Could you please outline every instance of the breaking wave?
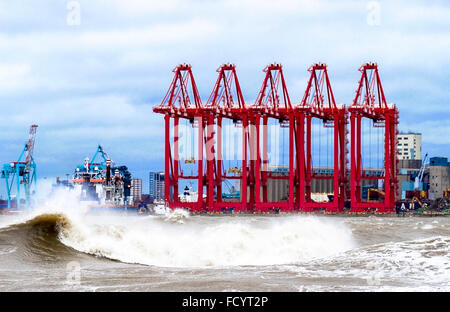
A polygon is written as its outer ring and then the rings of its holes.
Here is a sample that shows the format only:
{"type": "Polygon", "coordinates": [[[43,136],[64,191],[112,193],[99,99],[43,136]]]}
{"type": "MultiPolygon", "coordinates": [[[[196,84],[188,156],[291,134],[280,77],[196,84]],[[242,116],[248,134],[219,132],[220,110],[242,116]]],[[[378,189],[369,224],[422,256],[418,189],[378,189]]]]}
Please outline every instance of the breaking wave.
{"type": "MultiPolygon", "coordinates": [[[[33,248],[25,251],[29,253],[40,253],[39,248],[45,249],[46,254],[59,251],[63,245],[79,252],[129,263],[168,267],[206,267],[246,265],[269,265],[294,263],[307,259],[325,257],[351,249],[355,247],[351,231],[342,222],[310,216],[268,217],[212,217],[202,216],[190,217],[186,211],[175,211],[163,216],[132,217],[128,216],[95,216],[53,211],[44,211],[18,223],[0,229],[0,236],[6,232],[13,236],[26,237],[27,241],[32,241],[33,248]]],[[[29,248],[30,244],[26,243],[21,248],[29,248]]]]}
{"type": "Polygon", "coordinates": [[[72,222],[66,214],[62,213],[44,213],[32,216],[28,219],[7,225],[0,228],[0,255],[7,255],[11,254],[18,257],[21,262],[29,262],[45,260],[61,260],[66,256],[71,256],[76,252],[72,249],[66,246],[60,241],[59,237],[71,231],[72,227],[72,222]]]}

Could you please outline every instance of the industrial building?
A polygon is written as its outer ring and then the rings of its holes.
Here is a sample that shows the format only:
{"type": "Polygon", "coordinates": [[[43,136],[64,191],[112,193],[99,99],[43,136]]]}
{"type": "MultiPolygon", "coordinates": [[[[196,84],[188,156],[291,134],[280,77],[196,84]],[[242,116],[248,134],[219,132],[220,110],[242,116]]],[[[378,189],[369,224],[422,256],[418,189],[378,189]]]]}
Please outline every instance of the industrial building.
{"type": "Polygon", "coordinates": [[[421,191],[426,192],[428,188],[425,182],[425,177],[429,171],[425,171],[427,154],[422,160],[422,137],[421,133],[407,132],[400,132],[397,136],[397,152],[399,174],[398,175],[398,187],[402,193],[399,194],[401,199],[406,199],[406,192],[421,191]],[[423,174],[420,174],[421,170],[423,174]]]}
{"type": "Polygon", "coordinates": [[[131,180],[131,194],[133,197],[134,201],[141,201],[142,199],[142,179],[138,178],[134,178],[132,179],[131,180]]]}
{"type": "Polygon", "coordinates": [[[444,157],[430,157],[429,174],[429,198],[434,199],[441,198],[446,190],[450,189],[450,166],[448,160],[448,158],[444,157]]]}
{"type": "Polygon", "coordinates": [[[399,160],[398,166],[399,170],[398,180],[401,191],[401,199],[407,199],[413,197],[427,198],[431,200],[442,198],[445,191],[450,190],[450,166],[447,157],[431,157],[427,163],[427,153],[423,159],[424,160],[406,159],[399,160]]]}
{"type": "Polygon", "coordinates": [[[408,132],[400,132],[397,136],[398,165],[399,173],[398,178],[401,191],[401,199],[409,198],[408,193],[412,196],[419,196],[423,198],[435,199],[443,197],[443,192],[450,188],[450,179],[448,159],[445,157],[431,157],[427,163],[427,154],[422,158],[422,136],[420,133],[408,132]]]}
{"type": "Polygon", "coordinates": [[[405,159],[399,160],[398,166],[399,170],[398,178],[399,182],[399,188],[401,192],[399,195],[401,199],[406,199],[406,192],[410,191],[414,191],[417,186],[417,190],[423,191],[427,191],[427,184],[425,181],[427,178],[428,170],[425,170],[426,167],[425,160],[426,162],[426,155],[424,160],[405,159]],[[419,175],[421,169],[424,170],[423,178],[415,185],[416,179],[419,175]]]}
{"type": "Polygon", "coordinates": [[[164,177],[164,173],[162,172],[150,172],[149,175],[149,192],[150,198],[154,200],[155,201],[160,202],[164,201],[164,186],[165,182],[164,177]]]}
{"type": "Polygon", "coordinates": [[[397,156],[399,160],[422,160],[421,148],[422,146],[422,137],[421,133],[415,133],[411,132],[405,133],[400,132],[397,136],[397,148],[398,152],[397,156]]]}
{"type": "MultiPolygon", "coordinates": [[[[399,170],[398,179],[400,193],[399,191],[398,197],[405,200],[407,192],[419,191],[423,192],[424,196],[433,199],[442,197],[444,191],[450,188],[450,166],[447,158],[443,157],[432,157],[428,164],[426,155],[423,160],[419,159],[405,159],[399,160],[398,166],[399,170]],[[422,175],[418,177],[422,169],[422,175]]],[[[281,179],[269,180],[269,191],[268,196],[270,201],[287,201],[289,187],[287,180],[281,179]]],[[[311,185],[312,192],[317,198],[320,195],[333,195],[333,186],[332,181],[325,179],[315,179],[311,185]]],[[[289,166],[269,166],[269,170],[273,176],[288,176],[289,166]]],[[[362,197],[367,198],[369,188],[382,188],[382,186],[373,184],[370,180],[364,180],[362,185],[363,191],[362,197]]],[[[313,172],[319,175],[333,175],[333,167],[313,167],[313,172]]],[[[366,168],[363,170],[370,176],[382,175],[384,169],[366,168]]]]}
{"type": "MultiPolygon", "coordinates": [[[[328,201],[333,196],[334,190],[333,180],[327,179],[314,179],[311,184],[311,188],[312,196],[315,201],[328,201]]],[[[273,179],[269,181],[269,187],[268,197],[270,201],[287,201],[289,188],[288,181],[285,179],[273,179]]],[[[279,166],[269,166],[268,168],[272,176],[288,176],[290,167],[281,165],[279,166]]],[[[331,176],[334,174],[333,167],[313,167],[312,172],[318,177],[325,176],[331,176]]],[[[372,180],[362,180],[362,197],[367,199],[368,189],[375,188],[381,188],[382,185],[375,185],[372,180]]],[[[364,168],[363,170],[366,176],[383,176],[384,172],[384,169],[370,168],[364,168]]]]}

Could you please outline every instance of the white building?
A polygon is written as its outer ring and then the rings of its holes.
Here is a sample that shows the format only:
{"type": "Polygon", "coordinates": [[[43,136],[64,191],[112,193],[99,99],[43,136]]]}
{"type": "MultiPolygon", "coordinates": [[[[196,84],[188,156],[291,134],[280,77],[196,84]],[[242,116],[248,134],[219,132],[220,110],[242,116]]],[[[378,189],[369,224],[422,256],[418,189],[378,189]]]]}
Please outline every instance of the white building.
{"type": "Polygon", "coordinates": [[[421,160],[422,158],[421,152],[422,148],[422,135],[419,133],[401,133],[397,135],[398,144],[397,142],[398,157],[399,160],[421,160]]]}
{"type": "Polygon", "coordinates": [[[133,178],[131,181],[131,194],[133,197],[134,201],[138,201],[142,200],[142,179],[137,178],[133,178]]]}

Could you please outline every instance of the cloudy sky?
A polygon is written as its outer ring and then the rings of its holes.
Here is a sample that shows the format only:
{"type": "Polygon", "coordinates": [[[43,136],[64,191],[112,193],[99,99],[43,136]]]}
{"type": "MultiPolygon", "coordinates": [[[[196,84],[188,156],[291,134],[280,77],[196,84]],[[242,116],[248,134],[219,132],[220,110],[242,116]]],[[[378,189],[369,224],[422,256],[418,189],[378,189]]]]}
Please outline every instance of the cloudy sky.
{"type": "Polygon", "coordinates": [[[16,159],[26,140],[29,126],[34,123],[39,125],[35,150],[39,176],[51,178],[73,172],[75,166],[94,153],[100,143],[117,164],[126,164],[134,176],[148,179],[148,171],[163,169],[162,116],[152,113],[152,107],[160,103],[172,79],[172,69],[178,63],[191,62],[202,99],[206,100],[216,79],[216,69],[219,64],[230,62],[237,64],[240,81],[247,103],[255,99],[263,78],[262,70],[267,63],[278,62],[283,63],[287,85],[294,103],[299,102],[306,86],[307,68],[314,62],[327,62],[336,101],[351,104],[359,77],[358,67],[368,61],[378,62],[387,100],[400,108],[400,130],[421,132],[423,136],[423,150],[433,156],[450,156],[450,5],[445,1],[336,1],[254,0],[194,1],[170,0],[160,1],[138,0],[0,0],[0,145],[0,160],[5,163],[16,159]]]}

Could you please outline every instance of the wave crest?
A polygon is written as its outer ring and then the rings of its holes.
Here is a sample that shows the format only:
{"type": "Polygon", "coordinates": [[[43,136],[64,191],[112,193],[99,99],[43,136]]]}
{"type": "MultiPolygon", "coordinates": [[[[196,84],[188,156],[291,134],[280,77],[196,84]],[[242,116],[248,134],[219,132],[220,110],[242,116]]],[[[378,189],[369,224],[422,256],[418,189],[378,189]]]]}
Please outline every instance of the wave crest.
{"type": "Polygon", "coordinates": [[[296,216],[275,218],[255,217],[244,218],[199,216],[192,218],[185,210],[176,210],[162,217],[90,216],[59,212],[44,212],[14,226],[15,235],[29,236],[32,231],[33,253],[40,253],[39,249],[45,249],[47,254],[51,253],[53,246],[61,243],[73,250],[124,262],[165,267],[214,267],[252,265],[272,265],[296,263],[308,259],[325,257],[355,248],[351,230],[339,221],[310,216],[296,216]]]}

